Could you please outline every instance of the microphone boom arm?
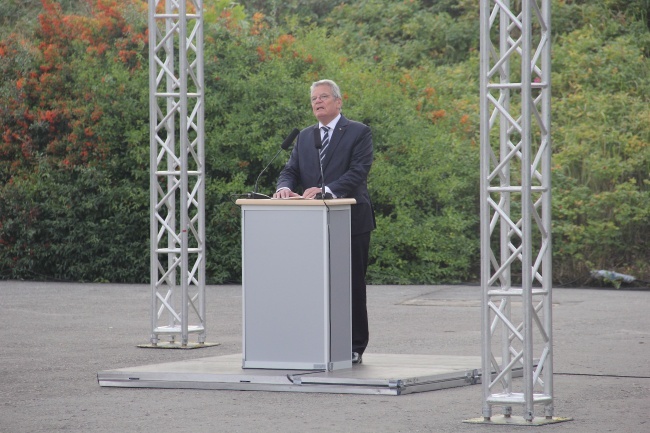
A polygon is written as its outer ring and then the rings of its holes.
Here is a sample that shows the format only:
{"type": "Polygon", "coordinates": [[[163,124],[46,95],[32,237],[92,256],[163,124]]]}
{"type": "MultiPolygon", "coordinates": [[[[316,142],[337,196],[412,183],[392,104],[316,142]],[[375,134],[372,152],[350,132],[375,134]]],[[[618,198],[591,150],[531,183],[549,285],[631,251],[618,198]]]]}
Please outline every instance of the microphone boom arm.
{"type": "Polygon", "coordinates": [[[270,197],[266,195],[257,192],[258,188],[258,184],[262,174],[268,169],[271,164],[283,150],[287,150],[299,134],[300,131],[296,128],[294,128],[281,145],[280,149],[273,157],[270,161],[259,174],[254,185],[253,192],[247,194],[247,198],[254,199],[269,199],[270,197]]]}
{"type": "Polygon", "coordinates": [[[257,194],[258,184],[262,174],[266,171],[271,164],[284,149],[282,148],[281,148],[264,168],[260,173],[257,178],[254,187],[253,194],[257,194]]]}

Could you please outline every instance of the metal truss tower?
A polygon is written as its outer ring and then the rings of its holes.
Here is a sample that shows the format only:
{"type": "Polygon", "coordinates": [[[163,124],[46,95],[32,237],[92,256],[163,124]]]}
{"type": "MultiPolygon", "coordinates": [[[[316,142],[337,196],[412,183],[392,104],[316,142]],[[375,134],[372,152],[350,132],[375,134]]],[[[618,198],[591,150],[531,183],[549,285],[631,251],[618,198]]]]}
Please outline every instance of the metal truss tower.
{"type": "Polygon", "coordinates": [[[482,355],[483,420],[487,422],[494,421],[492,414],[493,406],[503,406],[503,418],[512,418],[512,405],[523,406],[523,423],[534,423],[536,403],[544,406],[544,420],[553,420],[552,272],[551,229],[551,80],[550,59],[551,27],[551,0],[480,0],[480,54],[481,218],[482,355]],[[523,369],[523,377],[513,382],[513,376],[521,375],[523,369]]]}
{"type": "Polygon", "coordinates": [[[170,345],[188,346],[189,334],[198,334],[198,345],[205,344],[205,258],[204,88],[203,65],[203,15],[202,0],[149,0],[149,18],[150,146],[150,213],[152,314],[151,321],[151,345],[158,347],[162,335],[168,337],[170,345]]]}

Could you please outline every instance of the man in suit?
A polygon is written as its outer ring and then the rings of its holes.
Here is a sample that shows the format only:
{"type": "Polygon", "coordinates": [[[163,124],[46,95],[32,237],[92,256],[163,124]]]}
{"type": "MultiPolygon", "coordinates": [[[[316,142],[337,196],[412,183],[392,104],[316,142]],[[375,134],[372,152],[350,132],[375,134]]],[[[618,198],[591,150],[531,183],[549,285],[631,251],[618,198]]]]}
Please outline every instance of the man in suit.
{"type": "Polygon", "coordinates": [[[373,161],[373,148],[370,128],[364,124],[350,120],[341,114],[342,96],[337,84],[330,80],[320,80],[311,85],[311,106],[318,123],[301,130],[289,160],[280,174],[274,198],[286,198],[300,196],[296,191],[301,188],[303,198],[312,199],[322,193],[322,187],[335,198],[355,198],[357,203],[351,207],[352,350],[353,364],[360,364],[369,340],[368,320],[366,304],[366,274],[371,231],[375,228],[375,220],[372,206],[367,188],[367,177],[373,161]],[[322,165],[324,179],[321,179],[319,158],[322,165]],[[317,149],[317,143],[321,149],[317,149]]]}

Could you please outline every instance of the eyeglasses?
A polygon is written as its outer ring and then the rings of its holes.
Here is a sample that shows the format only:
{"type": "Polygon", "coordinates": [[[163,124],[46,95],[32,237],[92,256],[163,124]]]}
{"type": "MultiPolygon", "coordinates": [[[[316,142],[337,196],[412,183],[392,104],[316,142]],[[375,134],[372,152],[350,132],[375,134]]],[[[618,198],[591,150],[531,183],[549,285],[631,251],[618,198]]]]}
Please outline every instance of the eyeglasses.
{"type": "Polygon", "coordinates": [[[318,96],[312,96],[311,98],[311,102],[313,103],[320,99],[320,100],[324,102],[332,96],[328,94],[322,94],[318,96]]]}

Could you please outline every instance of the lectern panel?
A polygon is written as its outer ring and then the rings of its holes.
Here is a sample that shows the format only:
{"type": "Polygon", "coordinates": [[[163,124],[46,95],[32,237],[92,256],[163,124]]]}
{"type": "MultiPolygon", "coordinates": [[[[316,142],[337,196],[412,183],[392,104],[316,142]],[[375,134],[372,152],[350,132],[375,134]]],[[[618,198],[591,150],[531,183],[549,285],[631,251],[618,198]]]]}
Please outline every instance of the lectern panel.
{"type": "Polygon", "coordinates": [[[351,297],[350,293],[351,281],[351,274],[350,263],[351,259],[350,244],[350,231],[349,212],[333,211],[330,215],[330,233],[337,233],[337,236],[331,236],[330,243],[330,250],[334,252],[330,258],[330,304],[337,307],[331,309],[330,316],[331,335],[337,336],[331,342],[330,349],[332,362],[349,360],[352,345],[351,324],[351,297]]]}
{"type": "Polygon", "coordinates": [[[322,330],[326,312],[323,304],[325,276],[323,267],[324,257],[324,246],[322,232],[323,223],[322,214],[317,208],[298,212],[294,209],[273,211],[251,211],[246,214],[244,230],[244,248],[246,259],[244,272],[245,286],[245,359],[250,362],[261,361],[272,363],[294,362],[297,368],[305,368],[304,364],[308,364],[307,368],[313,368],[313,364],[322,364],[326,356],[325,337],[322,330]]]}
{"type": "Polygon", "coordinates": [[[350,248],[350,204],[336,206],[314,205],[314,201],[306,201],[304,205],[270,202],[242,206],[243,292],[243,368],[330,370],[351,367],[350,248]]]}

